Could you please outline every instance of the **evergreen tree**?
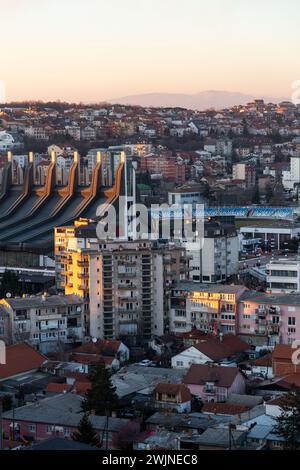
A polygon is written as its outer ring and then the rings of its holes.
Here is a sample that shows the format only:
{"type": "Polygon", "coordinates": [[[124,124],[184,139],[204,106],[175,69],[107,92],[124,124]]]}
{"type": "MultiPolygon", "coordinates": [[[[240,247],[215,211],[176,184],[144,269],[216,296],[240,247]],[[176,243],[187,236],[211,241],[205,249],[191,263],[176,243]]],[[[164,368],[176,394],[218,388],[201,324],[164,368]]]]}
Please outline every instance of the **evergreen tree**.
{"type": "Polygon", "coordinates": [[[102,360],[93,367],[88,377],[91,383],[91,388],[87,391],[85,399],[82,406],[85,412],[89,412],[93,411],[97,415],[102,415],[107,414],[118,408],[118,397],[116,393],[116,387],[114,387],[111,381],[111,374],[106,368],[104,363],[102,360]]]}
{"type": "Polygon", "coordinates": [[[73,434],[72,437],[73,440],[79,442],[91,445],[96,447],[100,447],[100,440],[98,435],[96,431],[93,427],[89,419],[87,414],[85,413],[80,421],[79,425],[78,426],[78,431],[73,434]]]}
{"type": "Polygon", "coordinates": [[[285,441],[286,448],[290,449],[294,449],[299,448],[300,444],[300,390],[294,386],[289,392],[289,393],[281,397],[280,402],[281,413],[276,419],[277,424],[274,430],[275,433],[283,437],[285,441]]]}
{"type": "Polygon", "coordinates": [[[9,395],[4,395],[2,399],[2,403],[3,411],[4,412],[11,410],[13,406],[13,401],[11,396],[9,395]]]}

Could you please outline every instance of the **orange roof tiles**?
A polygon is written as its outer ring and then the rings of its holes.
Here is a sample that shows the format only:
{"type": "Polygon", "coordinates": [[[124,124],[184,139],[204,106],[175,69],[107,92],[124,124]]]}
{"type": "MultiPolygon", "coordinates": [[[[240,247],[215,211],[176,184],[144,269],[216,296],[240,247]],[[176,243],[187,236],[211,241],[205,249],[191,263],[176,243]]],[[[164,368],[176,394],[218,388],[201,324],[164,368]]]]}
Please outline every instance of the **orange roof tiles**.
{"type": "Polygon", "coordinates": [[[15,375],[27,372],[33,370],[37,369],[48,359],[38,352],[32,347],[25,343],[20,343],[6,347],[6,364],[4,365],[0,364],[0,379],[6,379],[15,375]]]}

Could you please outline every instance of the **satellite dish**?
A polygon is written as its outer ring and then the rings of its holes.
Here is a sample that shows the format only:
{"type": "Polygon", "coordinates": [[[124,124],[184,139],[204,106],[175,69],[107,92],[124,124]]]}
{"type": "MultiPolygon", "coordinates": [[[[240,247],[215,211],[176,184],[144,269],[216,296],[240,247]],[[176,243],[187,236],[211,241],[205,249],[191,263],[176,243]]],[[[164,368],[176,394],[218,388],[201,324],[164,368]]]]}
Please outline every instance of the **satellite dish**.
{"type": "Polygon", "coordinates": [[[12,297],[11,293],[7,292],[9,293],[6,293],[6,298],[11,298],[12,297]]]}
{"type": "Polygon", "coordinates": [[[92,340],[93,343],[96,343],[97,342],[97,338],[93,337],[92,340]]]}

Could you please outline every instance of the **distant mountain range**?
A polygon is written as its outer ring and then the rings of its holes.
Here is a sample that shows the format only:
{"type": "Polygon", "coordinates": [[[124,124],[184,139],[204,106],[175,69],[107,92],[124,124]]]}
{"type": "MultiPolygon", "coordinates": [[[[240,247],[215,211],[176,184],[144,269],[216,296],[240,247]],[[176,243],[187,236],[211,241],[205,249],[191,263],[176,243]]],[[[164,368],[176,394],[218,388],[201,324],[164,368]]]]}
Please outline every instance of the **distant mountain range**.
{"type": "MultiPolygon", "coordinates": [[[[237,105],[243,105],[258,97],[237,92],[217,91],[211,90],[213,91],[205,91],[195,94],[160,93],[153,93],[134,95],[113,99],[108,101],[113,104],[136,105],[146,107],[179,107],[196,110],[203,110],[211,108],[221,109],[237,105]]],[[[267,102],[277,103],[283,100],[284,98],[261,97],[267,102]]]]}

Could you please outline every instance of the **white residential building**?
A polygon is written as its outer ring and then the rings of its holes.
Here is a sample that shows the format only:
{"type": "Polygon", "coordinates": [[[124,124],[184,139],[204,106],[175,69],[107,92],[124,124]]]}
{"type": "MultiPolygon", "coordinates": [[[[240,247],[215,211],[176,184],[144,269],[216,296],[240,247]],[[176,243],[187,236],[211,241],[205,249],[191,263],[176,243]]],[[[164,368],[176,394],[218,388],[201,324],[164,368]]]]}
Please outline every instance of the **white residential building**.
{"type": "Polygon", "coordinates": [[[26,340],[39,349],[43,353],[60,349],[62,343],[73,343],[80,342],[84,339],[83,316],[83,299],[76,295],[44,295],[40,296],[33,296],[21,298],[2,299],[0,302],[1,306],[6,310],[10,318],[10,334],[12,342],[17,342],[26,340]]]}
{"type": "Polygon", "coordinates": [[[195,282],[219,283],[224,281],[238,273],[238,261],[239,245],[238,236],[235,227],[230,225],[226,225],[216,222],[207,222],[204,226],[204,232],[203,247],[200,243],[187,242],[183,242],[190,260],[189,265],[189,279],[195,282]]]}
{"type": "Polygon", "coordinates": [[[273,293],[285,293],[300,292],[300,259],[290,259],[284,259],[274,260],[270,261],[270,263],[266,265],[267,279],[267,288],[268,292],[273,293]]]}
{"type": "Polygon", "coordinates": [[[0,152],[3,152],[11,150],[15,147],[15,142],[13,136],[5,131],[0,131],[0,152]]]}
{"type": "Polygon", "coordinates": [[[293,189],[295,184],[300,183],[300,155],[295,155],[290,157],[290,170],[288,171],[283,171],[282,174],[282,182],[285,189],[293,189]]]}
{"type": "Polygon", "coordinates": [[[24,132],[26,136],[36,140],[48,140],[49,137],[48,136],[46,131],[43,127],[33,126],[29,126],[27,129],[26,127],[24,132]]]}

